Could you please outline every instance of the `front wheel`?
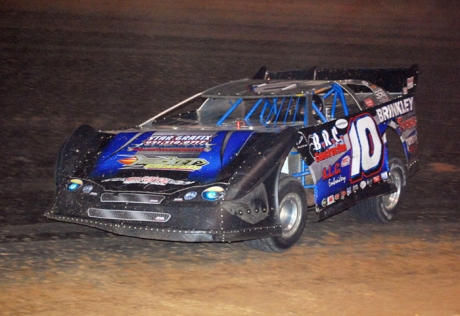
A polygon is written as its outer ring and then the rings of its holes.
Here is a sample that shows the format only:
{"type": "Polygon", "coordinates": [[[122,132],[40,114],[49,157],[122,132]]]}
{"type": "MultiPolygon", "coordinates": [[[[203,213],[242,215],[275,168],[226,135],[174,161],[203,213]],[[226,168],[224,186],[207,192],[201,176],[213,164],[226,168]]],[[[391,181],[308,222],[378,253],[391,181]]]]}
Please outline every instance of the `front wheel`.
{"type": "Polygon", "coordinates": [[[407,177],[407,170],[403,162],[398,158],[390,158],[389,163],[390,170],[389,172],[391,180],[395,185],[397,189],[396,192],[387,195],[369,199],[358,204],[350,209],[352,215],[357,219],[364,222],[386,223],[394,220],[395,218],[405,192],[407,177]]]}
{"type": "Polygon", "coordinates": [[[285,174],[281,174],[280,177],[278,199],[279,200],[278,215],[282,230],[282,234],[281,236],[245,241],[246,244],[251,247],[260,250],[270,252],[281,252],[285,251],[297,243],[301,236],[307,219],[307,206],[305,190],[299,181],[294,177],[285,174]]]}

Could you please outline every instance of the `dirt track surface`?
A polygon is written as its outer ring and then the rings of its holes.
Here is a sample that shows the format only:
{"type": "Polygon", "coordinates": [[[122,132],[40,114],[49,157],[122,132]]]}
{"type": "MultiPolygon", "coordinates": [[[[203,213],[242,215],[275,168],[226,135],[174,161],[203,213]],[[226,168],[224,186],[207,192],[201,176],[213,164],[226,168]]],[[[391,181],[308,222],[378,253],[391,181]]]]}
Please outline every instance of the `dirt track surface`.
{"type": "MultiPolygon", "coordinates": [[[[52,255],[45,262],[47,267],[40,269],[26,262],[14,268],[2,285],[0,300],[3,315],[68,315],[458,315],[460,311],[458,303],[458,264],[460,243],[447,235],[435,242],[424,240],[401,233],[366,236],[341,231],[326,233],[321,240],[305,237],[302,244],[285,254],[269,254],[252,251],[240,244],[222,245],[192,245],[176,244],[168,247],[144,241],[131,242],[121,237],[106,237],[97,240],[97,246],[86,240],[53,241],[54,248],[61,248],[45,255],[52,255]]],[[[40,242],[35,247],[42,248],[40,242]]]]}
{"type": "Polygon", "coordinates": [[[460,315],[460,243],[459,174],[460,100],[457,87],[460,70],[460,27],[457,15],[459,5],[453,1],[420,1],[416,6],[395,1],[351,1],[341,4],[330,1],[312,1],[301,5],[296,1],[173,1],[102,2],[84,1],[7,1],[0,3],[0,135],[2,159],[0,170],[0,315],[421,315],[460,315]],[[358,224],[345,212],[325,221],[308,223],[299,245],[284,254],[268,254],[249,249],[243,244],[194,244],[172,243],[122,237],[85,227],[46,220],[42,215],[51,205],[53,197],[53,164],[58,147],[82,122],[101,129],[135,125],[182,99],[206,88],[229,80],[251,76],[263,65],[275,70],[294,69],[316,65],[327,67],[379,67],[408,66],[413,63],[420,63],[420,79],[417,94],[417,106],[422,169],[412,180],[399,219],[390,225],[358,224]]]}

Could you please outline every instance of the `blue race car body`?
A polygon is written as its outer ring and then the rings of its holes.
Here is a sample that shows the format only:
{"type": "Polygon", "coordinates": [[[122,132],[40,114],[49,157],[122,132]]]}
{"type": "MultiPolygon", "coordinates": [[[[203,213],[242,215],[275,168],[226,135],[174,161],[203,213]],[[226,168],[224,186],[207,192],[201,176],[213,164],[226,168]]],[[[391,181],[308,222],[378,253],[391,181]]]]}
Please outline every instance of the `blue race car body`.
{"type": "Polygon", "coordinates": [[[56,199],[52,210],[45,215],[50,218],[86,225],[125,235],[147,238],[181,241],[224,242],[243,240],[255,248],[271,251],[284,251],[298,240],[305,224],[307,209],[314,211],[320,220],[347,209],[352,209],[361,218],[382,221],[392,220],[406,184],[406,178],[417,170],[417,134],[414,97],[418,71],[416,65],[408,68],[374,69],[317,69],[282,72],[260,71],[254,78],[230,82],[210,89],[184,101],[135,128],[111,131],[97,131],[88,126],[81,126],[60,149],[56,169],[56,199]]]}

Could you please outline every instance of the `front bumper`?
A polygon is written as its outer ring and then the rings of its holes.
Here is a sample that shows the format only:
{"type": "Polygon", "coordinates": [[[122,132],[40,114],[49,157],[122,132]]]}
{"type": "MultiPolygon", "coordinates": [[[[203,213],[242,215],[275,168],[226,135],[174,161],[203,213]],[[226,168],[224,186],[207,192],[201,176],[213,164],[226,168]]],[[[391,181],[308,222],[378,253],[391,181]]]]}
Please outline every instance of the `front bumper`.
{"type": "Polygon", "coordinates": [[[281,235],[281,225],[276,221],[275,210],[269,206],[264,186],[261,184],[242,198],[230,201],[204,202],[195,202],[185,201],[177,202],[166,199],[158,204],[147,204],[143,198],[146,193],[128,193],[132,195],[137,195],[142,203],[129,202],[115,201],[107,201],[102,198],[103,192],[97,192],[92,195],[81,192],[71,192],[62,187],[58,192],[52,209],[45,214],[46,217],[60,221],[75,223],[100,229],[117,234],[136,237],[161,240],[189,242],[227,242],[263,238],[281,235]]]}
{"type": "Polygon", "coordinates": [[[101,221],[65,216],[56,215],[48,212],[46,216],[51,219],[84,225],[100,229],[117,234],[122,235],[150,239],[185,242],[228,242],[264,238],[272,236],[279,236],[281,229],[280,225],[271,225],[273,226],[233,229],[223,230],[184,230],[172,228],[161,228],[150,225],[140,225],[124,223],[116,223],[112,221],[101,221]]]}

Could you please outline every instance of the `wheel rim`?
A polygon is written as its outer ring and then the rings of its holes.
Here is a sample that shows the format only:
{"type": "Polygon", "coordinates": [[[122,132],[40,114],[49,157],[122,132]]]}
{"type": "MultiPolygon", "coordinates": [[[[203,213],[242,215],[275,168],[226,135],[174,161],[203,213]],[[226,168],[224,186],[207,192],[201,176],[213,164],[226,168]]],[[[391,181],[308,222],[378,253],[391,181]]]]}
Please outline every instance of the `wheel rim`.
{"type": "Polygon", "coordinates": [[[397,189],[397,191],[391,194],[387,195],[383,197],[383,204],[384,208],[388,211],[392,211],[396,206],[397,205],[400,198],[402,187],[402,179],[401,174],[394,169],[390,171],[390,176],[397,189]]]}
{"type": "Polygon", "coordinates": [[[300,223],[301,211],[301,201],[299,195],[292,193],[288,193],[282,200],[280,204],[280,218],[282,230],[282,237],[287,238],[291,237],[296,231],[300,223]]]}

